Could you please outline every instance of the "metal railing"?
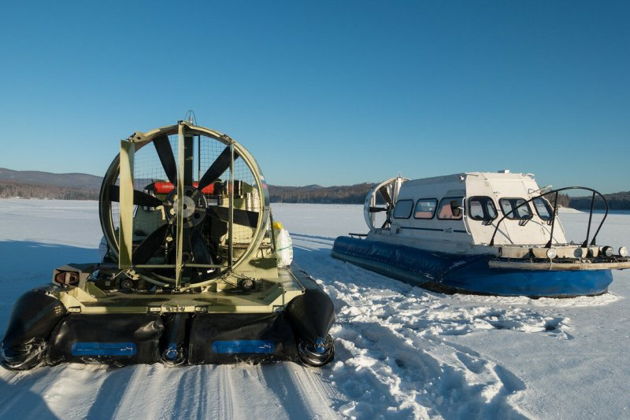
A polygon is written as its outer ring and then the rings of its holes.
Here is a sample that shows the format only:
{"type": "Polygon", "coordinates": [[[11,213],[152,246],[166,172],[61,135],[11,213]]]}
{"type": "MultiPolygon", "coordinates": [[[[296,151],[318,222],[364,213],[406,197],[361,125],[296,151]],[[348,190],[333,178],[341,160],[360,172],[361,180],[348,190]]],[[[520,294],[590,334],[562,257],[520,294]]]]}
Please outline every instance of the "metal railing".
{"type": "MultiPolygon", "coordinates": [[[[580,186],[569,186],[543,193],[524,201],[505,214],[497,223],[489,244],[490,246],[494,246],[494,240],[501,222],[514,213],[519,208],[539,198],[541,198],[554,193],[554,204],[551,218],[546,222],[551,225],[550,238],[545,247],[550,248],[553,241],[553,234],[556,220],[558,204],[558,194],[562,191],[577,189],[590,191],[592,193],[586,237],[581,247],[589,246],[589,238],[591,229],[594,206],[596,195],[600,197],[604,203],[605,211],[604,215],[596,231],[591,240],[590,245],[596,245],[596,238],[600,231],[607,217],[609,209],[606,198],[599,192],[591,188],[580,186]]],[[[526,224],[533,216],[533,212],[528,218],[524,219],[526,224]]]]}

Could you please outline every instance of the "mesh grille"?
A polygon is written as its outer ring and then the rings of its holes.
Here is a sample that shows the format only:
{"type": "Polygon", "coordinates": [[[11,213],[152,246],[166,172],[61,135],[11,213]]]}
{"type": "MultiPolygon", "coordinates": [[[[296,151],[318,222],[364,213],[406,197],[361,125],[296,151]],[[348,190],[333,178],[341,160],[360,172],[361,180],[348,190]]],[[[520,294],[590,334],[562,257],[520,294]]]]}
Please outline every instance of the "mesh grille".
{"type": "MultiPolygon", "coordinates": [[[[163,168],[156,150],[152,143],[148,143],[134,153],[134,189],[144,192],[154,181],[169,181],[163,168]]],[[[237,158],[234,162],[234,176],[235,186],[234,207],[255,212],[261,212],[261,202],[253,172],[243,159],[237,158]]],[[[193,145],[193,182],[198,182],[207,170],[227,146],[214,138],[202,136],[194,136],[193,145]]],[[[244,248],[253,240],[254,228],[234,224],[233,241],[235,248],[244,248]]],[[[229,168],[216,180],[224,183],[224,193],[217,197],[216,195],[208,196],[210,205],[228,206],[228,198],[230,173],[229,168]]],[[[116,230],[119,226],[119,206],[118,202],[111,202],[112,220],[116,230]]],[[[178,162],[178,135],[170,135],[169,141],[176,162],[178,162]]],[[[117,186],[120,182],[119,177],[116,181],[117,186]]]]}

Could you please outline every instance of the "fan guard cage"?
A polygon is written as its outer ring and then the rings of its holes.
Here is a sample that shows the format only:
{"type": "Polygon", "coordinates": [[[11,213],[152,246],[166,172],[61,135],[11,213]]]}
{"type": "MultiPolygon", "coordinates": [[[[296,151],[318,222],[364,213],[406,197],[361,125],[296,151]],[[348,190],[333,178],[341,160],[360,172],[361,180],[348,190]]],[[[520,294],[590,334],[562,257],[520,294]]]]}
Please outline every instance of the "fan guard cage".
{"type": "MultiPolygon", "coordinates": [[[[166,136],[175,162],[180,162],[179,156],[181,132],[187,137],[192,137],[192,183],[199,183],[203,178],[205,173],[227,152],[232,151],[234,158],[230,165],[216,178],[227,187],[227,198],[234,208],[234,191],[241,185],[247,185],[250,191],[241,198],[241,203],[249,213],[257,213],[256,225],[243,228],[232,221],[228,223],[228,229],[226,242],[228,258],[215,268],[211,278],[232,271],[258,248],[268,228],[269,212],[269,199],[263,176],[255,160],[243,146],[222,133],[182,121],[175,125],[164,127],[145,133],[136,132],[125,141],[133,143],[133,190],[149,193],[147,187],[157,181],[166,183],[170,180],[156,147],[151,147],[151,144],[166,136]],[[238,253],[233,252],[235,247],[239,249],[238,253]]],[[[112,187],[120,188],[121,155],[119,154],[112,162],[103,180],[99,198],[99,211],[101,226],[111,254],[120,262],[120,205],[112,195],[112,187]]],[[[221,206],[216,197],[204,193],[209,207],[221,206]]],[[[140,206],[134,203],[134,219],[140,206]]],[[[141,265],[132,264],[132,268],[143,270],[141,265]]],[[[196,287],[208,282],[205,281],[188,286],[196,287]]],[[[177,165],[177,173],[180,173],[180,165],[177,165]]],[[[183,263],[185,267],[195,265],[183,263]]],[[[150,269],[146,273],[151,276],[150,269]]],[[[225,211],[225,200],[223,206],[225,211]]]]}

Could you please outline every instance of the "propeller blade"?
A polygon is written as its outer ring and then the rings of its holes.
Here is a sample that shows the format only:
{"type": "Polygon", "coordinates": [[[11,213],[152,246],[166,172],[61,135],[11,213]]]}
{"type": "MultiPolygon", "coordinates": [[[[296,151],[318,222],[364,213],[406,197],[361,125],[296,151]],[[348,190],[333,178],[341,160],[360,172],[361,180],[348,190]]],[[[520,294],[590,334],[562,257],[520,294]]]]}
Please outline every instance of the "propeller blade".
{"type": "Polygon", "coordinates": [[[388,187],[384,186],[379,189],[379,192],[383,198],[386,202],[388,204],[391,206],[394,204],[387,190],[387,188],[388,187]]]}
{"type": "MultiPolygon", "coordinates": [[[[229,168],[230,164],[230,148],[228,145],[221,153],[204,174],[199,181],[198,189],[202,189],[215,181],[229,168]]],[[[239,156],[235,150],[234,155],[235,161],[239,156]]]]}
{"type": "Polygon", "coordinates": [[[203,239],[202,235],[199,229],[195,229],[192,234],[191,242],[191,250],[194,257],[196,263],[201,264],[211,264],[213,263],[211,255],[206,244],[203,239]]]}
{"type": "Polygon", "coordinates": [[[168,136],[164,135],[154,139],[153,144],[156,150],[160,160],[163,168],[169,180],[173,185],[177,185],[177,168],[175,160],[171,146],[169,141],[168,136]]]}
{"type": "MultiPolygon", "coordinates": [[[[134,204],[147,207],[157,207],[163,204],[159,199],[141,191],[134,190],[134,204]]],[[[119,202],[120,198],[120,187],[116,185],[111,185],[109,191],[109,195],[110,201],[119,202]]]]}
{"type": "Polygon", "coordinates": [[[375,207],[369,207],[369,212],[372,213],[387,211],[388,210],[387,208],[375,207]]]}
{"type": "Polygon", "coordinates": [[[149,235],[136,249],[133,253],[133,264],[145,264],[157,251],[164,242],[169,225],[165,223],[149,235]]]}
{"type": "MultiPolygon", "coordinates": [[[[257,226],[259,214],[258,212],[249,211],[240,209],[234,209],[234,223],[237,224],[254,228],[257,226]]],[[[229,221],[229,208],[225,207],[217,206],[212,206],[207,208],[207,211],[210,216],[216,217],[223,221],[229,221]]]]}

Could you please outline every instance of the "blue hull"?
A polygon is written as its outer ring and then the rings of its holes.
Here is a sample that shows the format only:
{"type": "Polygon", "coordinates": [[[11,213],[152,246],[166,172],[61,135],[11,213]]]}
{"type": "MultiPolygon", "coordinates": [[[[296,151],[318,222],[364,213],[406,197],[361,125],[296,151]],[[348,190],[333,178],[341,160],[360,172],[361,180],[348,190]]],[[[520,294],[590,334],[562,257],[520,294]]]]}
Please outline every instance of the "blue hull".
{"type": "Polygon", "coordinates": [[[534,271],[528,270],[490,268],[488,263],[492,256],[486,255],[466,256],[425,251],[410,247],[348,237],[338,237],[335,241],[332,252],[332,256],[396,279],[431,290],[448,293],[465,293],[506,296],[550,297],[571,297],[604,294],[612,281],[611,270],[534,271]]]}

